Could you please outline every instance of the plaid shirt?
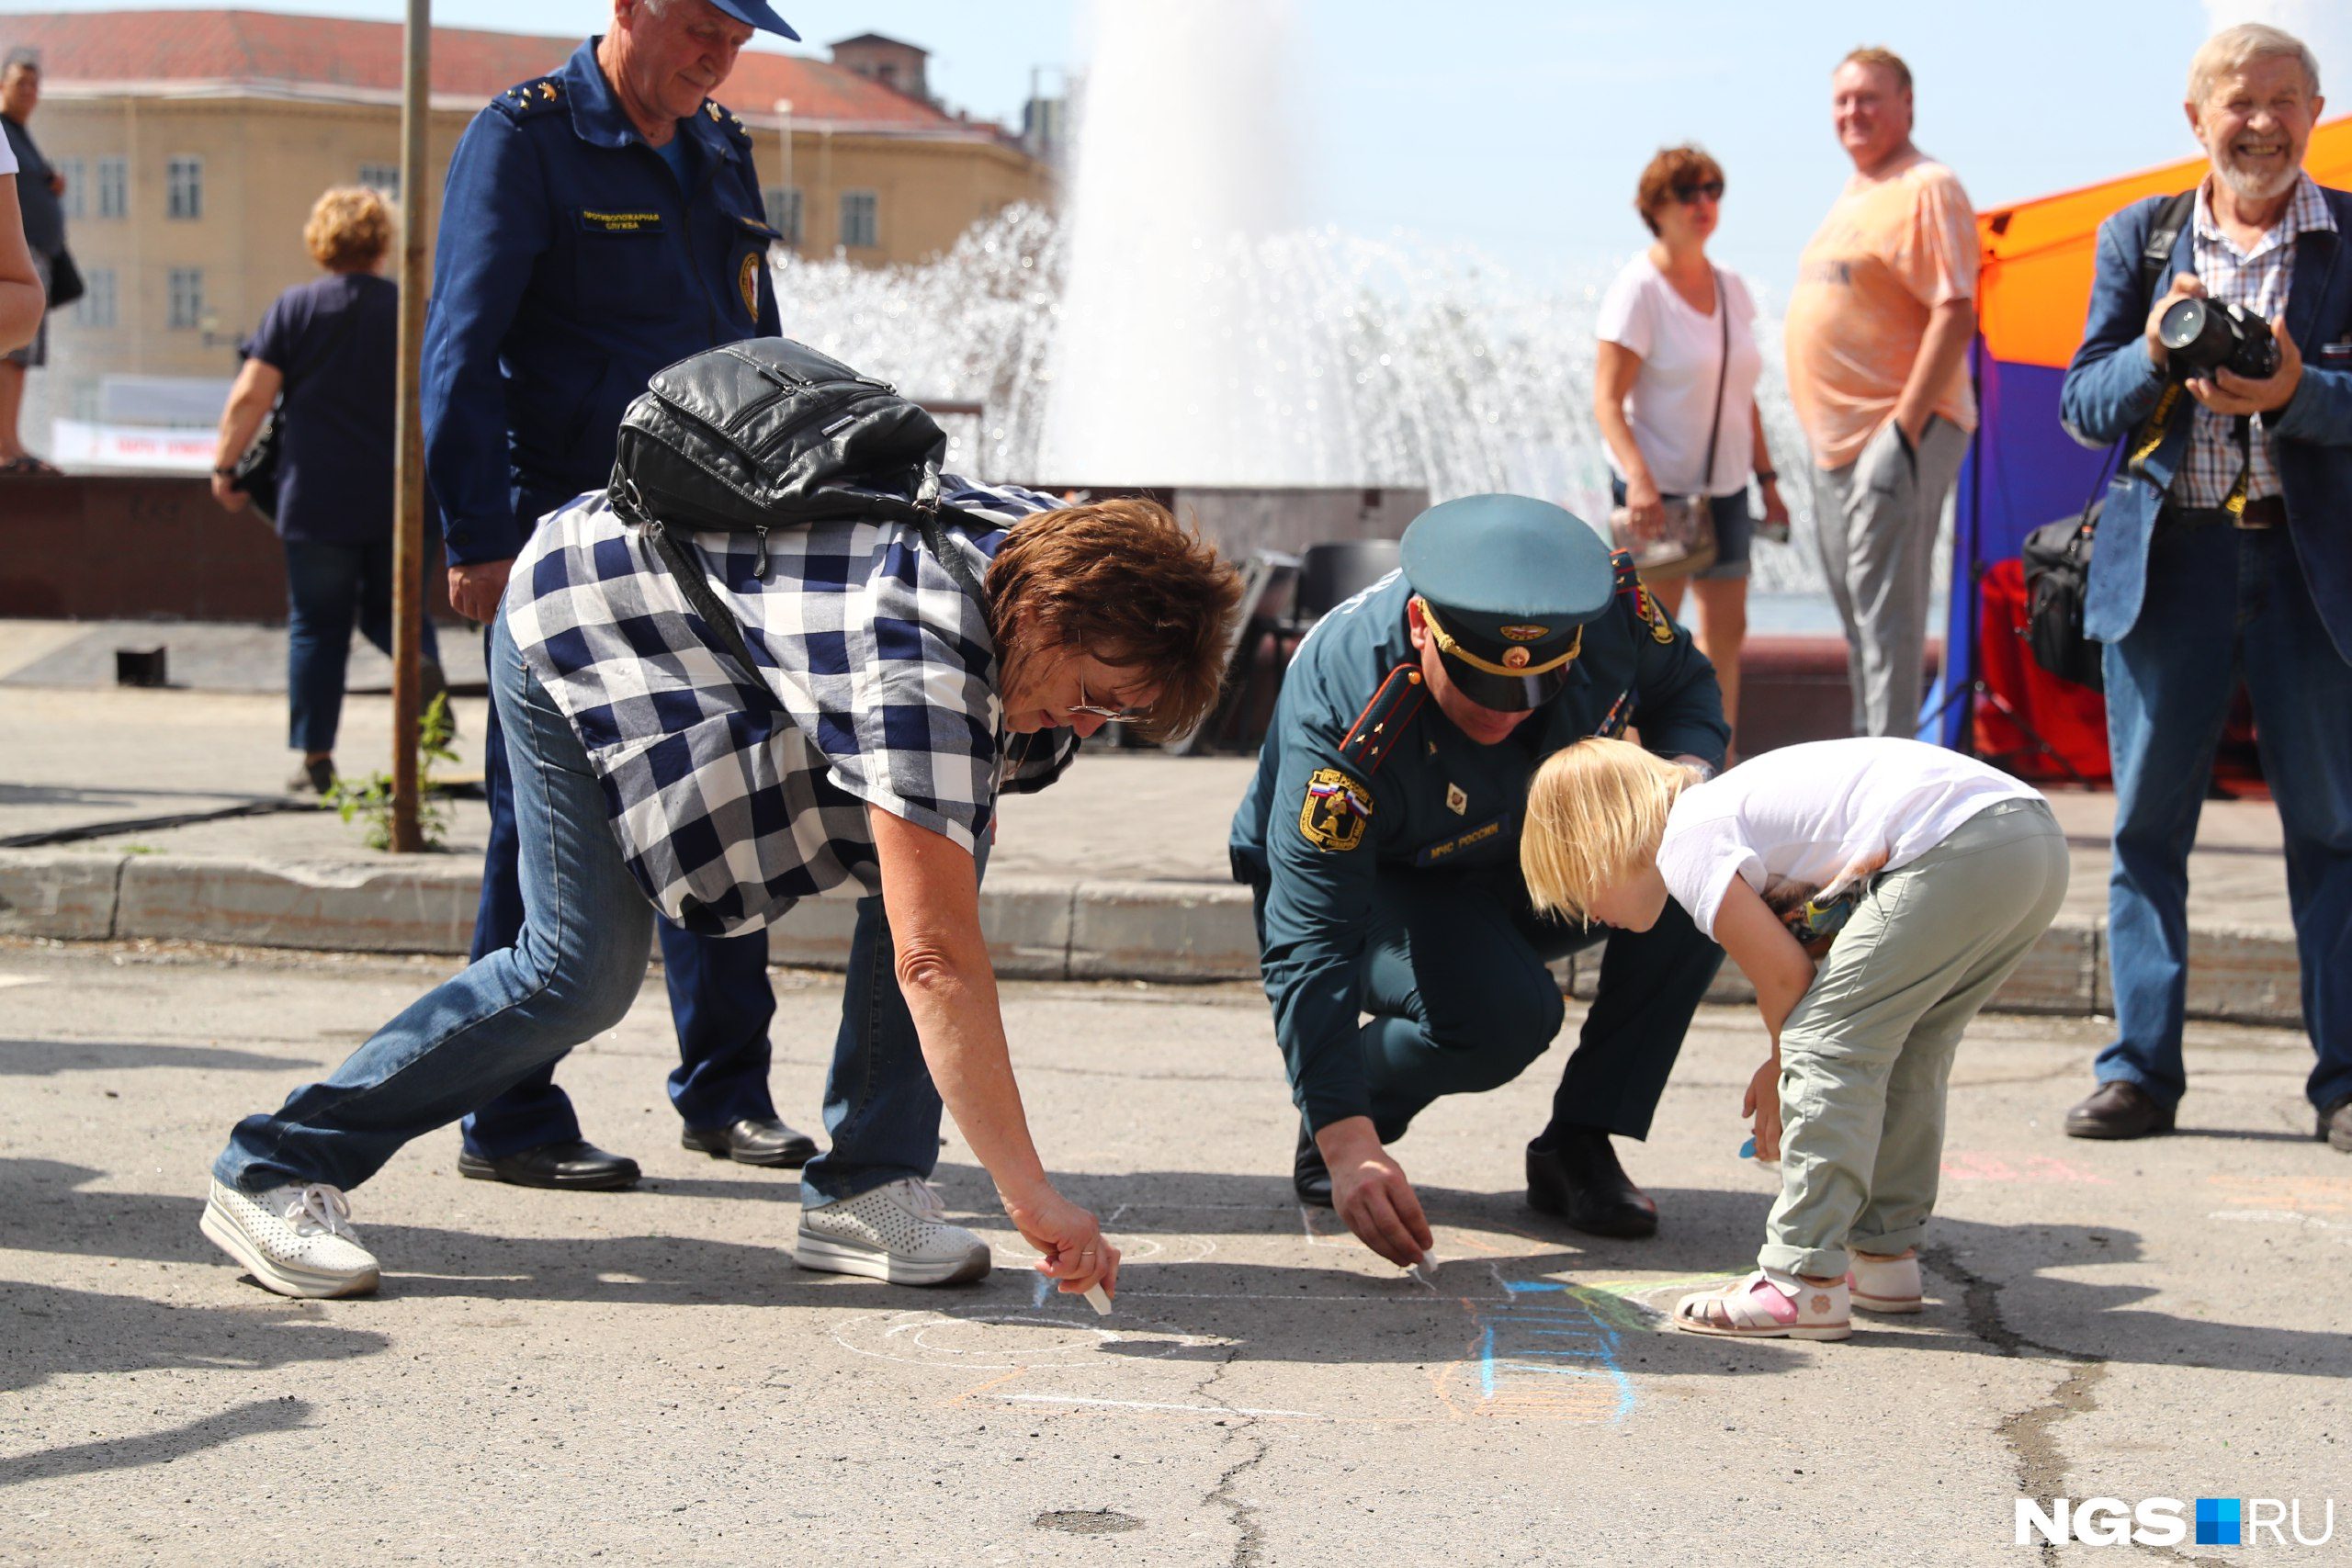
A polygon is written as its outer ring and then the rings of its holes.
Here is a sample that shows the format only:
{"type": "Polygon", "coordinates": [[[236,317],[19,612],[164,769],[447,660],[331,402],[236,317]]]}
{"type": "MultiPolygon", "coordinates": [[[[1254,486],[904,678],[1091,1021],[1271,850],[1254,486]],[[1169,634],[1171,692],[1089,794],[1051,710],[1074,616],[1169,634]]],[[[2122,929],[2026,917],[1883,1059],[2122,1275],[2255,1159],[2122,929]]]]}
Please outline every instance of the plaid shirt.
{"type": "MultiPolygon", "coordinates": [[[[2335,231],[2337,226],[2325,200],[2308,175],[2301,175],[2285,215],[2247,253],[2242,254],[2215,223],[2210,203],[2211,175],[2196,195],[2192,230],[2194,269],[2211,297],[2255,311],[2275,325],[2286,311],[2298,235],[2312,231],[2335,231]]],[[[2211,508],[2222,505],[2237,478],[2241,461],[2234,417],[2217,413],[2198,403],[2194,409],[2190,445],[2171,492],[2181,506],[2211,508]]],[[[2265,420],[2258,415],[2252,423],[2246,493],[2249,500],[2280,493],[2265,420]]]]}
{"type": "MultiPolygon", "coordinates": [[[[768,534],[763,573],[757,536],[720,532],[685,533],[762,668],[750,686],[639,532],[624,525],[602,492],[589,492],[546,517],[514,564],[503,608],[517,647],[581,739],[605,792],[614,829],[631,873],[662,914],[697,933],[735,934],[772,923],[798,899],[845,888],[854,897],[880,891],[867,805],[942,834],[969,852],[989,829],[998,791],[1043,788],[1076,752],[1077,736],[1065,728],[1029,738],[1003,734],[998,664],[985,608],[904,524],[847,521],[768,534]]],[[[1015,519],[1056,504],[1034,492],[946,479],[944,502],[1001,525],[986,533],[943,532],[980,579],[1015,519]]]]}

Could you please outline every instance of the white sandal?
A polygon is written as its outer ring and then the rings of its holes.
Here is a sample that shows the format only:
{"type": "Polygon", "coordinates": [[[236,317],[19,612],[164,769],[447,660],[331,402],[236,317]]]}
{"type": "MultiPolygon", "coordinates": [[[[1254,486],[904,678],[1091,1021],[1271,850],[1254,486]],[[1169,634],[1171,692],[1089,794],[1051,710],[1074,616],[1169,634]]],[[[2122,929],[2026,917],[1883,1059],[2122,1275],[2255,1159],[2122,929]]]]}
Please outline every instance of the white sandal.
{"type": "Polygon", "coordinates": [[[1872,1259],[1855,1252],[1850,1258],[1851,1267],[1846,1280],[1853,1308],[1878,1314],[1905,1314],[1920,1313],[1924,1304],[1920,1267],[1917,1258],[1872,1259]]]}
{"type": "Polygon", "coordinates": [[[1850,1336],[1849,1290],[1844,1280],[1826,1285],[1793,1280],[1794,1294],[1759,1269],[1736,1284],[1683,1297],[1670,1315],[1676,1328],[1697,1334],[1732,1337],[1783,1337],[1814,1340],[1838,1340],[1850,1336]]]}

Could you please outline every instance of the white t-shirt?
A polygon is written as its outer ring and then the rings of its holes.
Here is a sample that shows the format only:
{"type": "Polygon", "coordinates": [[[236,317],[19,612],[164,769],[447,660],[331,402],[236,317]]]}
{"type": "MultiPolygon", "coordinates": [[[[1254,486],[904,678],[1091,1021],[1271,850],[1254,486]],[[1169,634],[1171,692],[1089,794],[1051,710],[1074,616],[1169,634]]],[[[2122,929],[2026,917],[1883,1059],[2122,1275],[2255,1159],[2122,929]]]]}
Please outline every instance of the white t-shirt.
{"type": "Polygon", "coordinates": [[[1671,811],[1657,860],[1668,892],[1710,936],[1732,877],[1741,876],[1785,921],[1808,900],[1856,896],[1874,873],[1901,868],[1936,846],[1968,819],[2000,801],[2041,798],[2033,788],[1973,758],[1908,739],[1862,738],[1791,745],[1746,761],[1719,777],[1684,791],[1671,811]]]}
{"type": "Polygon", "coordinates": [[[1717,267],[1719,307],[1729,302],[1729,370],[1723,388],[1719,433],[1712,477],[1702,485],[1701,471],[1707,458],[1709,416],[1715,407],[1717,379],[1724,358],[1724,324],[1715,312],[1702,315],[1683,299],[1644,252],[1631,260],[1613,280],[1599,306],[1597,337],[1623,345],[1643,361],[1627,399],[1629,419],[1638,447],[1664,495],[1731,494],[1746,490],[1753,458],[1751,408],[1763,361],[1753,333],[1755,305],[1744,281],[1728,268],[1717,267]]]}

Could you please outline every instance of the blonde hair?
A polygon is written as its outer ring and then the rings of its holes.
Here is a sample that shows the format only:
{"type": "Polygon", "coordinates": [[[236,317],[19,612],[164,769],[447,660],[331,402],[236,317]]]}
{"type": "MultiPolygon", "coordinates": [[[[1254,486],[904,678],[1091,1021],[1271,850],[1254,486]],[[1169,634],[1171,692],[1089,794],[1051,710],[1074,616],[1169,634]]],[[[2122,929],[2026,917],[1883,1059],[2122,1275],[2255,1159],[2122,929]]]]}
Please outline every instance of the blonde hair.
{"type": "Polygon", "coordinates": [[[1866,46],[1854,49],[1839,62],[1838,70],[1848,64],[1883,68],[1891,73],[1896,81],[1899,91],[1907,94],[1912,93],[1914,88],[1912,74],[1906,62],[1892,50],[1880,46],[1866,46]]]}
{"type": "Polygon", "coordinates": [[[1703,778],[1698,770],[1665,760],[1628,741],[1595,737],[1580,739],[1548,758],[1532,784],[1521,848],[1521,871],[1537,911],[1586,923],[1593,901],[1604,891],[1655,857],[1672,807],[1681,792],[1703,778]]]}
{"type": "Polygon", "coordinates": [[[369,270],[380,260],[390,245],[394,227],[390,210],[377,191],[361,186],[330,188],[318,198],[304,227],[304,241],[311,255],[322,267],[337,273],[369,270]]]}
{"type": "Polygon", "coordinates": [[[2256,59],[2274,57],[2292,57],[2301,64],[2312,96],[2321,96],[2320,73],[2315,55],[2301,40],[2278,28],[2259,23],[2246,23],[2225,28],[2205,40],[2191,60],[2187,101],[2193,106],[2203,106],[2219,80],[2238,73],[2256,59]]]}

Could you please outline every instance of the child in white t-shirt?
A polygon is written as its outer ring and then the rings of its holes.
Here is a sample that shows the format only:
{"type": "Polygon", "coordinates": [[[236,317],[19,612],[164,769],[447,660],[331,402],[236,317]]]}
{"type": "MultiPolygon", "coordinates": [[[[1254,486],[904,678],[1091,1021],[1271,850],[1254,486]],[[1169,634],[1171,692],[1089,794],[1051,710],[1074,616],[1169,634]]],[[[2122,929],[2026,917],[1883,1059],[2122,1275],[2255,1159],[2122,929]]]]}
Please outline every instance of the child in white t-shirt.
{"type": "Polygon", "coordinates": [[[1549,758],[1532,784],[1521,858],[1537,908],[1637,931],[1650,929],[1669,896],[1731,955],[1753,984],[1774,1048],[1746,1092],[1758,1159],[1781,1161],[1781,1184],[1755,1272],[1735,1285],[1682,1299],[1672,1320],[1688,1332],[1736,1337],[1846,1337],[1850,1306],[1894,1314],[1920,1308],[1917,1247],[1938,1190],[1948,1077],[1961,1032],[2028,953],[2059,909],[2069,874],[2065,842],[2046,801],[2033,789],[1973,759],[1908,739],[1859,739],[1792,746],[1754,758],[1713,781],[1624,741],[1589,738],[1549,758]]]}

